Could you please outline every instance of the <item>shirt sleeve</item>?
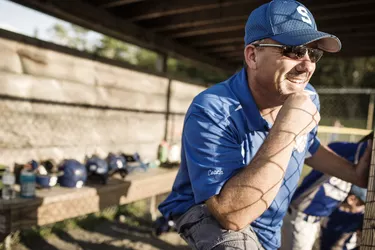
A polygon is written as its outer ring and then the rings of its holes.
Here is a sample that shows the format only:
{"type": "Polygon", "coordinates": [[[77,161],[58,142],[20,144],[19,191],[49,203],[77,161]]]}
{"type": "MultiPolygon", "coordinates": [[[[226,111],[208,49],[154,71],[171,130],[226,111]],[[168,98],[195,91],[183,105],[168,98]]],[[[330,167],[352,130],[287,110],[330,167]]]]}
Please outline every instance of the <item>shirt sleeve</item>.
{"type": "Polygon", "coordinates": [[[307,152],[306,153],[306,158],[308,158],[315,154],[318,149],[319,148],[321,144],[319,138],[317,136],[317,128],[319,127],[315,127],[310,133],[308,137],[309,139],[308,138],[309,147],[307,152]]]}
{"type": "MultiPolygon", "coordinates": [[[[317,125],[309,134],[308,139],[308,149],[306,153],[306,158],[308,158],[315,154],[318,149],[320,146],[320,141],[317,135],[318,127],[317,125]]],[[[320,111],[320,103],[318,94],[311,96],[311,99],[316,106],[319,113],[320,111]]],[[[311,90],[312,90],[316,93],[315,89],[310,85],[311,90]]]]}
{"type": "Polygon", "coordinates": [[[182,143],[185,151],[185,155],[187,163],[187,167],[195,199],[196,204],[202,203],[211,197],[220,193],[221,189],[227,180],[231,178],[238,170],[244,166],[244,158],[241,153],[242,145],[237,139],[235,126],[224,117],[205,111],[197,113],[192,113],[185,122],[182,143]]]}

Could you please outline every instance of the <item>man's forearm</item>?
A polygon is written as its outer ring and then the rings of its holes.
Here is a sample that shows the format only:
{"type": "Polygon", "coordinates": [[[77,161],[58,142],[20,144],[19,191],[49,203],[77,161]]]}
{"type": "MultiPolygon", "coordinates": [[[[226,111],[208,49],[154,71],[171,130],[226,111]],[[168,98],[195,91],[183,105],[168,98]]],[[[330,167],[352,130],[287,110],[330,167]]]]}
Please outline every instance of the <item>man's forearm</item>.
{"type": "Polygon", "coordinates": [[[275,127],[275,131],[271,130],[268,136],[252,161],[238,173],[227,182],[222,189],[219,195],[212,197],[206,202],[210,210],[222,225],[226,229],[238,230],[246,226],[258,217],[268,208],[275,197],[280,187],[289,161],[291,156],[294,144],[294,134],[277,130],[275,127]]]}

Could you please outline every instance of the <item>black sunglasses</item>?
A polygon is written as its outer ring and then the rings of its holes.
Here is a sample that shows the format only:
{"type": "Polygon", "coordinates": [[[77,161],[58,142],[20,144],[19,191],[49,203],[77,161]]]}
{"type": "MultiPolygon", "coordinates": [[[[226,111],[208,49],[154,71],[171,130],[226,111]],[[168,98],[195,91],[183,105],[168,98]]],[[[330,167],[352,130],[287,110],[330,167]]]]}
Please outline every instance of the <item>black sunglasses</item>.
{"type": "Polygon", "coordinates": [[[323,51],[319,49],[314,48],[310,48],[303,45],[297,46],[293,46],[274,44],[251,44],[255,47],[273,47],[282,49],[282,53],[283,55],[292,59],[299,59],[303,58],[307,52],[312,63],[314,63],[318,62],[323,55],[323,51]]]}

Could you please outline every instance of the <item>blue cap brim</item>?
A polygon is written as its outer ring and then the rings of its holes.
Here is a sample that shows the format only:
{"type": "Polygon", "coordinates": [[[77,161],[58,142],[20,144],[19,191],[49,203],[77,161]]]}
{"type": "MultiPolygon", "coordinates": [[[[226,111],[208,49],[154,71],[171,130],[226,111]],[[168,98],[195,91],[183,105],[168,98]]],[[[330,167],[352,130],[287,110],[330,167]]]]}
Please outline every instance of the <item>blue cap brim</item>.
{"type": "Polygon", "coordinates": [[[294,46],[303,45],[316,41],[318,41],[318,48],[324,51],[333,53],[341,50],[341,43],[339,39],[335,36],[322,32],[311,29],[305,29],[301,30],[296,30],[271,37],[270,38],[282,44],[294,46]]]}
{"type": "Polygon", "coordinates": [[[366,202],[366,200],[367,190],[363,188],[361,188],[355,185],[352,185],[351,189],[349,193],[354,195],[361,200],[361,201],[366,202]]]}

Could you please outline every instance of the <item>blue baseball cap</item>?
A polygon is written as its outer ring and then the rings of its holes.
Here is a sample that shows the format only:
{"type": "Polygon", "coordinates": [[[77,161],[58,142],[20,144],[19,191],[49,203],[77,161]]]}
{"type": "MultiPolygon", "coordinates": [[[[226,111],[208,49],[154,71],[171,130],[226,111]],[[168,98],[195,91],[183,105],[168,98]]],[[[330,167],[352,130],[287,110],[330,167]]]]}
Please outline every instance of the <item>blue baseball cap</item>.
{"type": "Polygon", "coordinates": [[[284,45],[289,45],[293,46],[304,45],[318,40],[318,48],[327,52],[338,52],[341,48],[341,42],[336,36],[326,33],[317,30],[317,27],[312,13],[302,4],[293,0],[274,0],[253,10],[248,19],[245,28],[245,35],[244,40],[246,46],[258,40],[269,38],[278,42],[284,45]]]}
{"type": "Polygon", "coordinates": [[[351,189],[349,193],[354,195],[361,200],[361,201],[366,202],[366,200],[367,190],[363,188],[361,188],[355,185],[352,185],[351,189]]]}

